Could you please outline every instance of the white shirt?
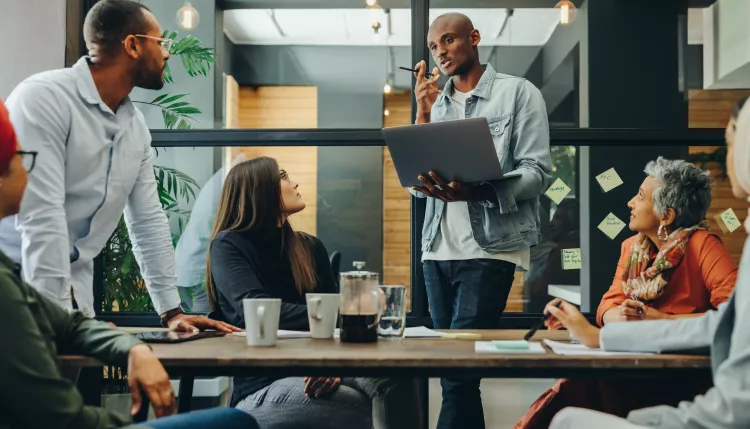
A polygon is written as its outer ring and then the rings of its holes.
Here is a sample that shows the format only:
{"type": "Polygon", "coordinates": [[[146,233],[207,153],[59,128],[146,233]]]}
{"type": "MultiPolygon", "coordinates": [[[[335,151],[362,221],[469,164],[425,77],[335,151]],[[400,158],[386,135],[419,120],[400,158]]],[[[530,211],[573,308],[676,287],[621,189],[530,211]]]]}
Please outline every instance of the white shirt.
{"type": "MultiPolygon", "coordinates": [[[[445,204],[444,212],[440,223],[440,230],[431,249],[423,253],[422,260],[446,261],[451,260],[488,259],[507,261],[521,267],[525,270],[529,269],[530,252],[529,248],[521,249],[510,252],[490,253],[483,250],[475,240],[472,232],[468,208],[468,204],[464,202],[450,202],[445,204]]],[[[455,89],[451,99],[457,111],[458,119],[465,119],[465,109],[466,101],[472,93],[463,93],[455,89]]]]}
{"type": "Polygon", "coordinates": [[[0,221],[0,250],[22,265],[24,279],[39,292],[65,308],[72,308],[71,287],[79,308],[87,317],[93,317],[93,260],[103,248],[124,213],[135,256],[157,312],[162,313],[179,306],[180,299],[175,284],[175,260],[169,227],[158,197],[152,162],[151,137],[142,113],[126,98],[115,114],[101,99],[93,80],[86,58],[82,58],[72,68],[50,71],[35,75],[22,82],[8,98],[6,104],[19,141],[25,150],[38,151],[36,166],[30,174],[19,215],[0,221]]]}

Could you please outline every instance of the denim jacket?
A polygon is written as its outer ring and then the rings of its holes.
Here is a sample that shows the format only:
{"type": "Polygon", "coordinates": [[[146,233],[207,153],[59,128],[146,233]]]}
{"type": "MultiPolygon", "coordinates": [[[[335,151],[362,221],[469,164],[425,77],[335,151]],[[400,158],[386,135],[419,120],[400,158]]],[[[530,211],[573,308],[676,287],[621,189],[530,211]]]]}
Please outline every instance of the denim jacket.
{"type": "MultiPolygon", "coordinates": [[[[483,250],[493,253],[512,251],[536,245],[540,240],[539,197],[550,184],[551,176],[551,158],[549,146],[549,128],[545,103],[539,90],[526,79],[498,73],[488,64],[476,88],[466,102],[465,118],[486,117],[500,163],[504,172],[519,171],[522,177],[498,181],[482,182],[493,187],[497,196],[497,201],[484,201],[468,202],[469,215],[474,238],[483,250]]],[[[430,250],[439,231],[445,203],[428,197],[422,234],[422,252],[430,250]]],[[[459,118],[450,96],[455,88],[451,78],[431,109],[431,122],[451,121],[459,118]]],[[[415,192],[416,197],[424,197],[422,193],[415,192]]]]}

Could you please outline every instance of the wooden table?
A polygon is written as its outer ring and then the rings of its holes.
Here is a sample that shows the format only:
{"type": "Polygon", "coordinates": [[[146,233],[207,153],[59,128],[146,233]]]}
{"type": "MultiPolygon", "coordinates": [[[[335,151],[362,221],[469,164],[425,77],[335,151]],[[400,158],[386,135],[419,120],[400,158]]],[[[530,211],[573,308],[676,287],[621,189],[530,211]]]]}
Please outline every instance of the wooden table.
{"type": "MultiPolygon", "coordinates": [[[[436,377],[450,376],[496,378],[547,378],[570,377],[601,378],[673,378],[710,374],[710,362],[708,356],[678,355],[577,356],[559,356],[547,349],[545,354],[475,354],[473,340],[432,339],[382,339],[376,343],[366,344],[342,343],[338,340],[280,339],[275,347],[247,347],[245,337],[229,336],[169,345],[153,344],[154,353],[172,376],[181,376],[179,399],[180,412],[189,410],[195,376],[381,376],[436,377]]],[[[527,331],[513,330],[485,331],[453,331],[479,333],[483,340],[521,339],[527,331]]],[[[60,356],[61,367],[75,367],[102,366],[97,359],[76,356],[60,356]]],[[[568,340],[568,332],[539,331],[534,339],[568,340]]],[[[138,332],[144,329],[127,329],[131,332],[138,332]]]]}

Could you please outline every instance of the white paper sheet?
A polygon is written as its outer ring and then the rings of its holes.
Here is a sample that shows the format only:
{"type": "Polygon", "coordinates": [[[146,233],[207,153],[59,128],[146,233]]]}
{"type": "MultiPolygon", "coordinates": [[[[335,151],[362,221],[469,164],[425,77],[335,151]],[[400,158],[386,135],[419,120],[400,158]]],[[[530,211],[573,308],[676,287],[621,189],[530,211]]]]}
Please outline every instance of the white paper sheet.
{"type": "Polygon", "coordinates": [[[559,342],[545,339],[544,342],[547,346],[551,348],[553,352],[559,355],[572,356],[616,356],[639,355],[650,355],[656,353],[636,352],[610,352],[595,348],[590,348],[582,344],[576,344],[559,342]]]}
{"type": "Polygon", "coordinates": [[[491,341],[475,341],[475,353],[482,354],[544,354],[546,351],[539,342],[528,342],[529,348],[527,349],[507,349],[499,348],[496,344],[491,341]]]}
{"type": "MultiPolygon", "coordinates": [[[[305,338],[310,338],[310,332],[299,331],[281,330],[277,330],[277,339],[305,338]]],[[[246,337],[246,332],[242,332],[233,332],[233,335],[237,336],[246,337]]]]}
{"type": "Polygon", "coordinates": [[[430,329],[423,326],[418,327],[409,327],[405,328],[404,337],[407,338],[439,338],[445,335],[444,334],[430,329]]]}

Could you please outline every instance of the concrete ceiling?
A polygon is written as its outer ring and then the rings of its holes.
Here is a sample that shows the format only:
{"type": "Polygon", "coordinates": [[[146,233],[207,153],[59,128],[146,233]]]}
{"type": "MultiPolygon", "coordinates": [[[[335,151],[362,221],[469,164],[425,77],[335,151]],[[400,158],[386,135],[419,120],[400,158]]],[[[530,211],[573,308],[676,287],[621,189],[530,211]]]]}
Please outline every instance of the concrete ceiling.
{"type": "MultiPolygon", "coordinates": [[[[233,43],[240,45],[326,45],[349,46],[409,46],[411,42],[411,18],[409,9],[372,10],[358,9],[250,9],[227,10],[224,15],[224,31],[233,43]],[[371,28],[371,24],[376,19],[382,26],[376,35],[371,28]]],[[[537,9],[516,9],[502,33],[500,31],[507,17],[507,9],[494,8],[490,9],[430,9],[431,20],[443,13],[451,11],[461,12],[470,17],[482,36],[482,46],[543,46],[558,25],[559,13],[555,8],[537,9]]]]}
{"type": "MultiPolygon", "coordinates": [[[[361,8],[365,6],[365,0],[217,0],[217,6],[222,9],[286,9],[322,9],[361,8]]],[[[558,0],[429,0],[431,8],[504,8],[552,8],[558,0]]],[[[411,0],[377,0],[379,4],[384,8],[411,8],[411,0]]],[[[572,0],[576,6],[580,6],[584,0],[572,0]]]]}

